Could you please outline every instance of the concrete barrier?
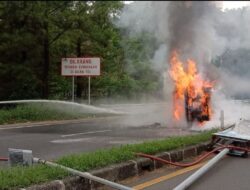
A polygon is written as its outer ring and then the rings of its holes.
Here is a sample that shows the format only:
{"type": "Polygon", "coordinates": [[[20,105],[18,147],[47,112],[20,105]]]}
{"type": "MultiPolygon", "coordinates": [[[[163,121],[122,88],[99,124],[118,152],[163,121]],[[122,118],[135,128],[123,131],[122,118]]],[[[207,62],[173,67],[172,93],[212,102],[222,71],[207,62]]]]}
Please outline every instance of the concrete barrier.
{"type": "MultiPolygon", "coordinates": [[[[164,166],[162,163],[156,162],[150,159],[144,158],[137,158],[139,159],[127,161],[123,163],[111,165],[101,169],[93,170],[88,172],[96,176],[116,182],[124,180],[133,177],[143,175],[144,172],[149,171],[160,168],[164,166]]],[[[38,185],[34,185],[30,187],[26,188],[18,189],[21,190],[107,190],[112,189],[99,183],[95,182],[76,176],[71,176],[73,177],[68,177],[62,180],[56,180],[46,183],[38,185]]],[[[198,145],[185,147],[185,148],[157,154],[155,156],[175,162],[181,161],[188,158],[199,155],[207,149],[208,143],[203,143],[198,145]]]]}

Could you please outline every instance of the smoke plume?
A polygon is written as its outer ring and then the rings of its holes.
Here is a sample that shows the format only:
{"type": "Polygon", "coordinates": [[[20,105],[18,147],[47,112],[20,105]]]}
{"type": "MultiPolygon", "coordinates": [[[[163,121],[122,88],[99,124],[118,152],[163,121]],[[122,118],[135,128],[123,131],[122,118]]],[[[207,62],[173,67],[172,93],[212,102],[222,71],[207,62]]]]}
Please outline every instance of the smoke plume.
{"type": "Polygon", "coordinates": [[[211,60],[224,53],[226,49],[250,48],[250,36],[248,35],[250,31],[250,25],[248,24],[250,20],[250,12],[248,8],[233,10],[224,12],[220,9],[222,2],[196,1],[197,2],[186,1],[180,2],[147,1],[145,2],[135,2],[125,6],[123,10],[120,18],[117,24],[119,27],[128,29],[131,36],[134,36],[143,32],[147,32],[154,36],[158,44],[158,48],[155,49],[155,54],[152,58],[153,65],[155,63],[157,69],[162,68],[166,69],[168,60],[169,53],[176,49],[180,54],[183,59],[190,58],[194,59],[199,65],[200,69],[204,73],[214,65],[209,64],[211,60]]]}
{"type": "Polygon", "coordinates": [[[190,2],[192,1],[174,2],[152,1],[141,2],[137,1],[125,6],[119,20],[116,25],[122,28],[126,28],[129,32],[130,36],[135,36],[141,33],[146,32],[153,36],[158,45],[155,51],[154,55],[151,59],[154,68],[162,70],[165,77],[165,87],[168,95],[171,96],[172,87],[171,82],[166,72],[169,66],[169,55],[173,50],[177,50],[184,62],[188,58],[195,60],[202,75],[216,81],[217,84],[215,93],[217,93],[214,104],[220,108],[221,97],[241,95],[240,97],[250,97],[250,91],[248,87],[248,82],[250,78],[250,72],[246,72],[250,64],[250,37],[250,9],[246,7],[239,9],[222,11],[222,2],[202,1],[190,2]]]}

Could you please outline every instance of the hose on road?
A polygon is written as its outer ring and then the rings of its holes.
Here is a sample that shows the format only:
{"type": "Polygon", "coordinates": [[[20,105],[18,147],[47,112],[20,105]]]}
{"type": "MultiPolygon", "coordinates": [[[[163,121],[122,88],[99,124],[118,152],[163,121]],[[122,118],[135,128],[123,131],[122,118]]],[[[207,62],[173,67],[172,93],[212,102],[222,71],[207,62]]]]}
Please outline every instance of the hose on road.
{"type": "Polygon", "coordinates": [[[162,162],[162,163],[176,166],[181,167],[189,167],[197,164],[212,154],[220,150],[227,148],[231,150],[236,150],[241,151],[250,152],[250,149],[246,148],[238,147],[230,145],[227,145],[223,146],[216,148],[213,150],[205,154],[193,162],[189,163],[183,163],[173,162],[154,156],[142,153],[136,153],[137,156],[148,158],[157,161],[162,162]]]}
{"type": "Polygon", "coordinates": [[[4,157],[0,157],[0,161],[8,161],[8,158],[4,157]]]}

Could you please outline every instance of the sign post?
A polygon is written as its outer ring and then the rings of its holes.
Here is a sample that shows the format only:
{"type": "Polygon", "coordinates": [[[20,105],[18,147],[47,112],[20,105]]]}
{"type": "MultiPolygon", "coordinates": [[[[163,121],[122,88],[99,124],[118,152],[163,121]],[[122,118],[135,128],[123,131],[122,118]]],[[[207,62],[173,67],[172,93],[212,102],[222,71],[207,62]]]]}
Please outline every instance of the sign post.
{"type": "Polygon", "coordinates": [[[84,57],[80,58],[62,58],[61,71],[61,75],[64,76],[71,76],[72,78],[72,102],[74,102],[74,78],[75,76],[79,76],[88,77],[88,104],[92,103],[91,102],[91,90],[90,88],[91,76],[100,76],[100,58],[96,57],[84,57]]]}
{"type": "Polygon", "coordinates": [[[74,76],[72,76],[72,102],[74,102],[74,76]]]}
{"type": "Polygon", "coordinates": [[[90,85],[91,77],[89,75],[88,80],[88,103],[90,106],[90,98],[91,90],[90,85]]]}

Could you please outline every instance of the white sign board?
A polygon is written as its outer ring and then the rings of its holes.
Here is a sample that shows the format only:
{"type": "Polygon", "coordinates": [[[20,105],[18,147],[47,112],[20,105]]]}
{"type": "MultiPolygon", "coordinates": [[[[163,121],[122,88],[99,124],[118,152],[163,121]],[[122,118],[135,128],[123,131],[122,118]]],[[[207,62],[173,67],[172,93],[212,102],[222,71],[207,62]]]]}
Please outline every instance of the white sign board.
{"type": "Polygon", "coordinates": [[[64,76],[99,76],[100,74],[100,58],[93,57],[87,58],[89,57],[85,57],[81,58],[62,58],[61,73],[64,76]]]}

